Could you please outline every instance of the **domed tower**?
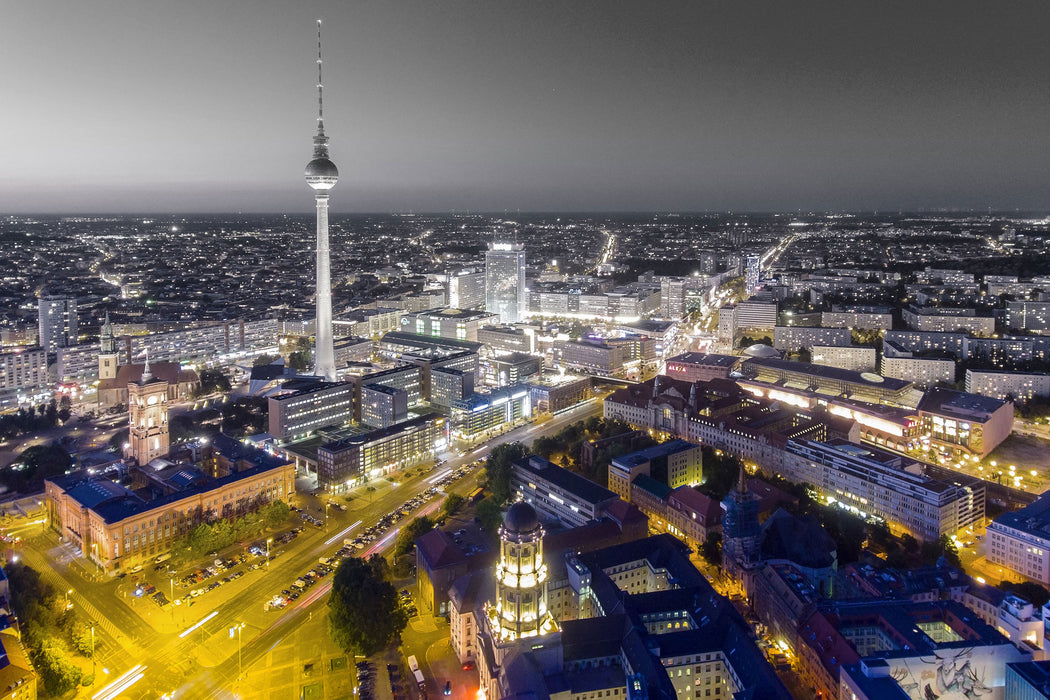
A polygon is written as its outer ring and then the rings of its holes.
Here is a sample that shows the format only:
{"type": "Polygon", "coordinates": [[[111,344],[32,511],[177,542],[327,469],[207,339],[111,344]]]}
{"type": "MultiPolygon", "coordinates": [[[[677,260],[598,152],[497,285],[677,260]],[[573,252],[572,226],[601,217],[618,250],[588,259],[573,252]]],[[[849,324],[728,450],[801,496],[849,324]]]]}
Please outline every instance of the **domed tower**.
{"type": "Polygon", "coordinates": [[[510,507],[499,531],[501,556],[496,568],[497,587],[495,604],[488,607],[491,634],[500,642],[509,642],[523,638],[546,634],[556,630],[556,624],[547,607],[547,568],[543,560],[542,539],[545,533],[532,506],[524,502],[517,502],[510,507]]]}
{"type": "Polygon", "coordinates": [[[315,192],[316,214],[316,252],[317,268],[316,272],[315,363],[314,373],[331,382],[336,379],[332,325],[331,279],[328,219],[328,192],[338,181],[338,171],[334,163],[329,159],[328,138],[325,134],[323,122],[323,95],[321,41],[321,21],[318,19],[318,83],[318,107],[317,132],[314,138],[313,158],[307,165],[305,171],[306,182],[315,192]]]}
{"type": "Polygon", "coordinates": [[[128,384],[129,431],[129,441],[124,455],[135,458],[139,465],[144,465],[156,458],[166,456],[169,452],[168,395],[169,386],[168,382],[154,376],[151,370],[147,353],[142,375],[139,380],[128,384]]]}

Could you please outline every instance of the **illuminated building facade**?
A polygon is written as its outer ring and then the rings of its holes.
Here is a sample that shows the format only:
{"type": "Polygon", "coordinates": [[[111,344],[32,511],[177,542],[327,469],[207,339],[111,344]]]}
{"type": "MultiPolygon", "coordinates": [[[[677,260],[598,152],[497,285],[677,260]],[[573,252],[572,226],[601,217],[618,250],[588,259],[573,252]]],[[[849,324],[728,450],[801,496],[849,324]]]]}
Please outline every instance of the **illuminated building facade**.
{"type": "Polygon", "coordinates": [[[147,359],[142,375],[139,381],[128,384],[128,402],[130,422],[129,443],[126,454],[137,461],[139,465],[144,465],[156,458],[166,456],[169,450],[168,401],[168,382],[153,376],[147,359]]]}
{"type": "Polygon", "coordinates": [[[268,426],[270,435],[278,439],[308,434],[321,427],[344,424],[352,420],[354,408],[354,384],[350,382],[324,382],[312,380],[304,383],[292,381],[284,383],[285,393],[268,397],[268,426]]]}
{"type": "Polygon", "coordinates": [[[499,530],[500,544],[500,559],[496,567],[496,600],[488,609],[490,630],[497,642],[510,642],[520,639],[549,633],[556,629],[556,623],[547,608],[547,567],[543,559],[543,539],[545,532],[533,507],[520,501],[510,507],[499,530]]]}
{"type": "Polygon", "coordinates": [[[501,322],[505,324],[517,323],[525,319],[528,299],[525,280],[525,253],[523,243],[491,243],[485,255],[485,310],[499,316],[501,322]]]}
{"type": "Polygon", "coordinates": [[[978,525],[984,517],[986,488],[981,480],[959,474],[950,480],[935,479],[906,468],[911,464],[906,458],[871,447],[858,445],[837,439],[826,442],[799,439],[788,441],[781,474],[790,481],[810,484],[823,499],[863,516],[875,516],[885,521],[895,533],[907,533],[921,541],[934,543],[943,535],[952,535],[963,529],[978,525]]]}
{"type": "Polygon", "coordinates": [[[532,413],[530,394],[528,385],[519,384],[498,389],[486,394],[473,394],[463,399],[452,400],[451,409],[452,431],[456,437],[469,441],[480,439],[487,431],[502,430],[530,417],[532,413]]]}
{"type": "Polygon", "coordinates": [[[156,556],[169,552],[174,540],[187,534],[199,524],[220,517],[237,517],[275,500],[286,500],[294,494],[295,467],[285,461],[227,438],[219,447],[229,459],[229,466],[221,476],[211,476],[196,468],[183,465],[168,466],[158,471],[146,466],[132,469],[132,489],[105,478],[82,471],[49,479],[44,483],[49,525],[55,529],[63,541],[71,543],[110,575],[129,570],[137,564],[152,564],[156,556]],[[152,500],[143,500],[139,486],[150,486],[150,491],[163,494],[152,500]]]}
{"type": "Polygon", "coordinates": [[[1012,402],[941,388],[934,388],[925,393],[917,408],[924,430],[934,447],[954,452],[960,451],[984,458],[1009,436],[1013,426],[1014,410],[1012,402]]]}
{"type": "Polygon", "coordinates": [[[55,353],[59,347],[73,346],[77,344],[78,326],[77,303],[75,297],[62,295],[44,295],[39,298],[38,315],[39,330],[38,335],[38,344],[48,353],[55,353]]]}
{"type": "Polygon", "coordinates": [[[398,470],[422,463],[432,463],[435,455],[447,445],[447,419],[438,413],[428,413],[391,426],[359,434],[320,446],[317,451],[317,464],[318,486],[329,492],[336,493],[398,470]]]}

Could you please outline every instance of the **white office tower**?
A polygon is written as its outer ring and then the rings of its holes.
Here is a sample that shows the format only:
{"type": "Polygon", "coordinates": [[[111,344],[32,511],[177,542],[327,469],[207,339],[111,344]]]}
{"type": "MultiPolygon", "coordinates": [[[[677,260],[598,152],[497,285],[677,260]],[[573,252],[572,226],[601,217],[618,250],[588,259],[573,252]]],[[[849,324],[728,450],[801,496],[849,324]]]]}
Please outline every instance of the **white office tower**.
{"type": "Polygon", "coordinates": [[[759,286],[761,278],[761,257],[758,255],[749,255],[746,259],[746,275],[745,279],[746,285],[746,294],[751,295],[755,293],[759,286]]]}
{"type": "Polygon", "coordinates": [[[55,295],[42,295],[39,300],[38,312],[39,316],[39,345],[48,353],[55,353],[59,347],[67,347],[76,345],[78,331],[76,298],[71,296],[55,295]]]}
{"type": "Polygon", "coordinates": [[[501,323],[510,324],[524,321],[527,308],[527,292],[525,284],[525,254],[523,244],[513,243],[491,243],[485,255],[485,310],[499,315],[501,323]]]}
{"type": "Polygon", "coordinates": [[[321,43],[321,21],[318,19],[318,83],[318,107],[317,132],[314,138],[313,158],[306,167],[305,178],[309,186],[315,190],[316,214],[316,251],[317,255],[315,360],[314,374],[324,377],[328,382],[336,379],[333,339],[330,258],[328,220],[328,192],[338,181],[338,171],[334,163],[329,159],[328,138],[325,134],[323,122],[323,101],[321,43]]]}

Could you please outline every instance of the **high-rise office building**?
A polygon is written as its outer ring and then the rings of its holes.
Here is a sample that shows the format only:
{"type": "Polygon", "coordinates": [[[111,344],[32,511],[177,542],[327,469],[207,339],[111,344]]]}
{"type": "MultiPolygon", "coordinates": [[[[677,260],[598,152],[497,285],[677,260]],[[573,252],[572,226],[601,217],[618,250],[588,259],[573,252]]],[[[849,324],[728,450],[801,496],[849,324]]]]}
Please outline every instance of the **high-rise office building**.
{"type": "Polygon", "coordinates": [[[486,276],[484,272],[479,272],[470,268],[448,273],[448,292],[449,306],[453,308],[470,309],[481,306],[486,302],[485,289],[486,276]]]}
{"type": "Polygon", "coordinates": [[[751,255],[746,258],[746,293],[750,296],[756,292],[759,285],[761,276],[761,257],[758,255],[751,255]]]}
{"type": "Polygon", "coordinates": [[[485,310],[499,315],[502,323],[507,324],[516,323],[524,320],[527,308],[527,292],[525,284],[525,258],[524,245],[516,243],[491,243],[485,257],[485,310]]]}
{"type": "Polygon", "coordinates": [[[325,134],[323,122],[323,98],[320,23],[318,19],[318,83],[318,107],[317,132],[314,138],[313,158],[306,167],[305,178],[309,186],[315,190],[316,216],[316,307],[315,374],[330,382],[336,379],[332,323],[332,310],[328,218],[328,192],[338,181],[338,171],[334,163],[329,159],[328,138],[325,134]]]}
{"type": "Polygon", "coordinates": [[[76,345],[78,329],[77,318],[77,306],[75,297],[63,295],[42,295],[39,300],[38,314],[39,332],[39,344],[48,354],[56,352],[58,347],[66,347],[76,345]]]}

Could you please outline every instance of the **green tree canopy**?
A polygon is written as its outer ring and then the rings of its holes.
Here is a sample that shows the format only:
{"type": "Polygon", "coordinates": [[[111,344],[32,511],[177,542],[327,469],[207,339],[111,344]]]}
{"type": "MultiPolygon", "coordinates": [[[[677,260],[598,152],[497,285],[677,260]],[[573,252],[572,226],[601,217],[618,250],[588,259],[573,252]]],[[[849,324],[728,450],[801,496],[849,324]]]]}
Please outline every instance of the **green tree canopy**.
{"type": "Polygon", "coordinates": [[[424,516],[415,518],[400,530],[394,548],[394,556],[397,557],[412,551],[415,539],[434,528],[434,521],[428,516],[424,516]]]}
{"type": "Polygon", "coordinates": [[[375,566],[358,558],[351,557],[342,560],[335,573],[329,603],[329,628],[333,639],[345,652],[369,656],[389,645],[407,624],[407,617],[399,604],[396,589],[377,572],[375,566]]]}
{"type": "Polygon", "coordinates": [[[58,442],[46,445],[34,445],[23,451],[14,466],[0,473],[0,482],[13,491],[26,491],[31,492],[43,489],[43,481],[47,478],[63,474],[71,467],[72,460],[70,455],[58,442]]]}
{"type": "Polygon", "coordinates": [[[58,642],[53,639],[46,639],[31,655],[34,665],[40,674],[44,687],[50,695],[57,696],[67,693],[79,684],[83,673],[76,665],[69,661],[58,642]]]}
{"type": "Polygon", "coordinates": [[[501,511],[500,504],[496,502],[495,498],[490,496],[485,498],[478,502],[475,508],[475,516],[483,530],[490,534],[495,533],[503,519],[503,515],[501,511]]]}
{"type": "Polygon", "coordinates": [[[204,395],[220,391],[225,392],[230,391],[231,387],[229,379],[221,369],[215,368],[202,369],[199,374],[200,384],[199,394],[204,395]]]}
{"type": "Polygon", "coordinates": [[[462,507],[466,500],[464,496],[455,493],[451,493],[447,495],[442,504],[440,512],[440,518],[444,518],[454,514],[462,507]]]}
{"type": "Polygon", "coordinates": [[[527,448],[521,442],[513,442],[499,445],[493,449],[486,461],[485,472],[488,486],[497,505],[501,505],[509,499],[510,495],[511,464],[515,461],[525,458],[529,453],[527,448]]]}

